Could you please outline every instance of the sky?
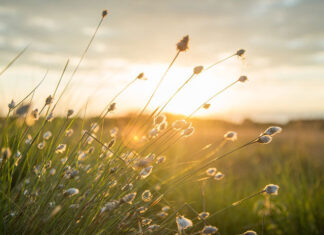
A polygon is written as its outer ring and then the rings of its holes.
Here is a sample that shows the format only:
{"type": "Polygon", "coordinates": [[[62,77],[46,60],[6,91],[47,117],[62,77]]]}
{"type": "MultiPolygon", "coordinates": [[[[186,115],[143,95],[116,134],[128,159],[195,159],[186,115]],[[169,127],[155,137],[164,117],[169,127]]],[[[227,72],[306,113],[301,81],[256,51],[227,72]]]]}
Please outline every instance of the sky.
{"type": "Polygon", "coordinates": [[[194,67],[199,65],[208,66],[242,48],[247,51],[244,59],[233,57],[194,79],[166,108],[166,112],[188,114],[213,94],[237,79],[241,75],[249,76],[248,82],[236,85],[213,100],[210,109],[198,111],[197,116],[221,118],[238,121],[248,118],[258,121],[272,121],[285,122],[289,120],[303,118],[324,118],[324,1],[318,0],[176,0],[0,0],[0,71],[23,48],[29,44],[28,50],[0,78],[0,114],[4,115],[8,110],[7,105],[11,99],[18,101],[28,94],[48,70],[46,78],[33,97],[32,103],[36,107],[41,107],[46,97],[53,92],[68,58],[70,62],[58,92],[62,90],[69,78],[98,23],[103,9],[108,9],[109,14],[104,20],[86,56],[74,77],[71,85],[59,104],[56,114],[61,114],[70,108],[85,111],[88,116],[98,115],[114,95],[141,72],[145,73],[146,81],[137,81],[116,100],[117,108],[114,115],[122,115],[139,110],[146,102],[168,65],[176,54],[176,43],[185,35],[190,35],[189,50],[180,54],[149,106],[149,110],[153,110],[167,100],[170,95],[190,76],[194,67]]]}

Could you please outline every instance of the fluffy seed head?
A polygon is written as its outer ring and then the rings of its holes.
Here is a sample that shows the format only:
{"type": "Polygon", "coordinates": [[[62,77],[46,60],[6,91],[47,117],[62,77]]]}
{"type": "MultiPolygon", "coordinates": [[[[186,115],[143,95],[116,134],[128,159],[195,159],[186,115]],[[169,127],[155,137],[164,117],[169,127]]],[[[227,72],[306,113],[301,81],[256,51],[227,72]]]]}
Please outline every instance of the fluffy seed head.
{"type": "Polygon", "coordinates": [[[132,203],[135,198],[137,193],[135,192],[127,194],[123,197],[122,196],[121,202],[125,203],[132,204],[132,203]]]}
{"type": "Polygon", "coordinates": [[[264,190],[267,194],[272,195],[278,195],[279,186],[277,185],[271,184],[269,184],[265,186],[264,190]]]}
{"type": "Polygon", "coordinates": [[[26,114],[26,112],[27,114],[30,108],[30,104],[24,104],[26,105],[21,105],[16,111],[16,115],[18,116],[22,116],[26,114]]]}
{"type": "Polygon", "coordinates": [[[161,226],[157,224],[153,224],[147,227],[148,230],[153,232],[154,231],[158,230],[160,227],[161,226]]]}
{"type": "Polygon", "coordinates": [[[73,129],[68,129],[67,131],[66,129],[65,135],[68,137],[72,136],[73,132],[74,133],[73,129]]]}
{"type": "Polygon", "coordinates": [[[110,136],[113,138],[117,136],[119,130],[118,127],[115,127],[111,129],[110,132],[110,136]]]}
{"type": "Polygon", "coordinates": [[[204,104],[203,105],[204,110],[205,109],[209,109],[211,105],[212,104],[206,103],[204,104]]]}
{"type": "Polygon", "coordinates": [[[116,108],[116,103],[113,103],[109,106],[108,111],[109,112],[114,111],[116,108]]]}
{"type": "Polygon", "coordinates": [[[103,18],[107,16],[108,14],[108,10],[103,10],[102,12],[102,16],[103,18]]]}
{"type": "Polygon", "coordinates": [[[210,168],[206,170],[206,174],[209,176],[214,176],[216,173],[217,169],[215,168],[210,168]]]}
{"type": "Polygon", "coordinates": [[[157,213],[157,216],[161,218],[162,219],[166,218],[168,215],[168,213],[161,211],[157,213]]]}
{"type": "Polygon", "coordinates": [[[190,128],[186,128],[186,129],[181,132],[183,133],[181,133],[183,137],[187,137],[191,136],[194,132],[195,128],[194,130],[194,127],[188,127],[190,128]]]}
{"type": "Polygon", "coordinates": [[[142,193],[142,197],[141,195],[143,201],[146,202],[152,201],[151,200],[153,196],[151,192],[149,191],[151,190],[146,190],[142,193]]]}
{"type": "Polygon", "coordinates": [[[140,175],[141,178],[143,179],[147,177],[151,174],[153,167],[154,166],[149,166],[141,170],[140,175]]]}
{"type": "Polygon", "coordinates": [[[245,51],[244,49],[241,49],[237,51],[236,54],[236,55],[241,57],[242,56],[244,55],[245,51]]]}
{"type": "Polygon", "coordinates": [[[74,111],[75,110],[69,109],[67,112],[67,117],[69,117],[73,115],[74,111]]]}
{"type": "Polygon", "coordinates": [[[141,214],[142,214],[147,211],[148,208],[143,206],[140,207],[135,210],[140,213],[141,214]]]}
{"type": "Polygon", "coordinates": [[[143,218],[141,222],[143,226],[149,225],[152,221],[152,220],[148,218],[144,218],[144,220],[143,218]]]}
{"type": "Polygon", "coordinates": [[[214,177],[215,180],[219,180],[223,179],[225,175],[221,172],[217,172],[214,177]]]}
{"type": "Polygon", "coordinates": [[[12,153],[10,149],[11,148],[5,147],[7,148],[2,148],[1,151],[1,158],[4,160],[9,159],[11,157],[12,153]]]}
{"type": "Polygon", "coordinates": [[[187,122],[184,120],[177,120],[172,123],[172,127],[176,130],[181,130],[186,128],[187,122]]]}
{"type": "Polygon", "coordinates": [[[225,133],[224,137],[226,140],[233,141],[237,140],[237,133],[233,131],[228,131],[230,132],[225,133]]]}
{"type": "Polygon", "coordinates": [[[180,215],[176,217],[176,222],[179,230],[181,231],[193,226],[193,224],[191,220],[187,218],[186,218],[183,216],[180,215]]]}
{"type": "Polygon", "coordinates": [[[47,140],[51,138],[52,134],[51,131],[48,131],[43,134],[43,139],[47,140]]]}
{"type": "Polygon", "coordinates": [[[66,196],[69,196],[70,197],[75,195],[79,193],[79,190],[76,188],[70,188],[66,190],[62,193],[66,196]]]}
{"type": "Polygon", "coordinates": [[[197,66],[193,69],[193,73],[197,75],[197,74],[201,73],[204,67],[202,66],[197,66]]]}
{"type": "Polygon", "coordinates": [[[50,122],[54,119],[54,116],[52,111],[46,118],[47,121],[50,122]]]}
{"type": "Polygon", "coordinates": [[[63,153],[66,149],[66,144],[59,144],[56,148],[55,152],[58,153],[63,153]]]}
{"type": "Polygon", "coordinates": [[[267,144],[271,142],[272,141],[272,137],[268,135],[264,135],[260,136],[257,140],[257,142],[263,144],[267,144]]]}
{"type": "Polygon", "coordinates": [[[37,146],[38,148],[39,149],[41,150],[44,149],[45,145],[45,141],[40,142],[37,146]]]}
{"type": "Polygon", "coordinates": [[[247,81],[248,80],[247,76],[243,76],[245,75],[241,76],[240,76],[238,80],[238,81],[243,83],[247,81]]]}
{"type": "Polygon", "coordinates": [[[142,80],[146,80],[148,79],[144,77],[144,73],[143,72],[139,74],[136,78],[137,79],[142,80]]]}
{"type": "Polygon", "coordinates": [[[164,156],[159,156],[158,158],[157,156],[156,164],[160,164],[166,161],[166,157],[164,156]]]}
{"type": "Polygon", "coordinates": [[[282,129],[281,127],[277,126],[272,126],[268,128],[267,128],[262,135],[266,135],[273,136],[279,133],[281,133],[282,129]]]}
{"type": "Polygon", "coordinates": [[[9,110],[11,110],[15,107],[15,103],[13,99],[12,99],[10,103],[8,104],[9,110]]]}
{"type": "Polygon", "coordinates": [[[256,232],[252,230],[249,230],[245,232],[244,231],[243,235],[257,235],[257,233],[256,232]]]}
{"type": "Polygon", "coordinates": [[[50,94],[46,99],[45,101],[45,105],[48,105],[52,103],[53,102],[53,98],[50,94]]]}
{"type": "Polygon", "coordinates": [[[164,122],[165,120],[166,122],[166,116],[163,114],[161,114],[157,116],[154,118],[154,125],[158,125],[164,122]]]}
{"type": "Polygon", "coordinates": [[[207,225],[202,229],[201,234],[205,235],[209,235],[214,234],[218,231],[218,228],[214,226],[207,225]]]}
{"type": "Polygon", "coordinates": [[[185,36],[178,42],[176,46],[177,46],[177,50],[181,51],[180,52],[188,50],[189,48],[188,43],[189,45],[189,36],[187,35],[185,36]]]}
{"type": "Polygon", "coordinates": [[[165,206],[161,208],[161,211],[166,212],[167,212],[171,209],[170,208],[169,206],[165,206]]]}
{"type": "Polygon", "coordinates": [[[198,219],[199,220],[203,220],[209,217],[210,213],[208,212],[201,212],[200,214],[199,212],[198,219]]]}

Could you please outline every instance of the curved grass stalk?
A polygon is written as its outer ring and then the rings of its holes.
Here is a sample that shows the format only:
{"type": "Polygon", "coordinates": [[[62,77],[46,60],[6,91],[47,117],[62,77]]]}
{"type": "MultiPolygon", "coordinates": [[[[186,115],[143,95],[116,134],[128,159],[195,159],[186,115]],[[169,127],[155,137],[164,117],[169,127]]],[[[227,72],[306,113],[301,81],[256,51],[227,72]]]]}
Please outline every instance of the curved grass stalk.
{"type": "Polygon", "coordinates": [[[6,70],[10,68],[8,67],[11,67],[18,58],[23,55],[30,45],[30,44],[28,45],[22,50],[9,62],[5,68],[0,71],[0,76],[3,75],[6,70]]]}

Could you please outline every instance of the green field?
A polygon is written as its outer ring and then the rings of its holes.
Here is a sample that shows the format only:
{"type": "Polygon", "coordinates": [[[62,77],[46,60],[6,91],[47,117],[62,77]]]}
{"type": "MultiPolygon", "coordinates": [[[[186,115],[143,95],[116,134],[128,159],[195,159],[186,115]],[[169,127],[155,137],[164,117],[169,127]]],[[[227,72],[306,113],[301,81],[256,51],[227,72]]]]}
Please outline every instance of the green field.
{"type": "MultiPolygon", "coordinates": [[[[232,150],[258,136],[268,125],[249,122],[238,125],[220,121],[193,119],[193,126],[197,129],[192,136],[173,141],[167,133],[159,142],[151,140],[142,146],[136,146],[136,150],[143,157],[150,152],[166,156],[167,161],[159,165],[154,165],[152,173],[146,179],[138,179],[139,170],[131,168],[135,163],[119,159],[127,149],[123,147],[123,151],[117,151],[126,142],[125,138],[130,132],[122,132],[128,119],[106,119],[104,127],[97,132],[97,139],[90,144],[82,145],[80,130],[88,128],[93,120],[67,119],[57,119],[47,123],[41,118],[32,128],[28,127],[18,119],[2,120],[1,132],[7,137],[2,139],[2,144],[10,146],[12,156],[1,162],[1,215],[3,219],[1,225],[2,233],[7,234],[48,234],[122,234],[149,233],[147,226],[139,226],[138,222],[143,218],[152,218],[152,224],[162,225],[160,229],[152,232],[156,234],[173,234],[178,231],[175,218],[178,213],[193,221],[194,226],[182,232],[186,234],[193,234],[202,230],[204,223],[216,226],[221,234],[239,234],[250,229],[262,234],[322,234],[323,228],[324,211],[322,200],[324,194],[322,185],[323,177],[323,121],[293,122],[283,126],[283,132],[275,136],[270,144],[266,145],[255,143],[212,163],[209,167],[215,167],[226,175],[222,180],[206,179],[205,167],[193,175],[189,174],[180,184],[175,184],[172,177],[185,174],[181,171],[201,165],[206,152],[198,151],[207,144],[213,143],[217,146],[222,143],[224,133],[231,129],[238,133],[238,140],[234,142],[226,141],[224,146],[215,153],[214,158],[232,150]],[[132,204],[122,203],[115,210],[101,213],[100,209],[108,202],[121,199],[128,191],[121,188],[130,182],[135,186],[128,192],[138,192],[132,204]],[[117,125],[120,131],[117,141],[111,149],[115,153],[111,158],[105,159],[98,157],[102,151],[100,143],[108,143],[110,139],[109,130],[117,125]],[[278,196],[266,196],[262,194],[251,198],[234,207],[229,207],[233,203],[261,190],[269,183],[280,185],[278,196]],[[43,149],[36,148],[46,130],[51,130],[53,135],[46,143],[43,149]],[[96,149],[84,159],[78,161],[77,154],[79,150],[89,151],[90,145],[96,149]],[[148,188],[154,196],[149,203],[141,200],[141,193],[148,188]],[[196,212],[201,213],[204,209],[212,215],[204,222],[198,221],[196,212]],[[25,144],[26,130],[33,136],[38,136],[32,145],[25,144]],[[171,206],[167,216],[163,218],[156,216],[165,205],[171,206]],[[55,153],[56,146],[60,143],[66,143],[68,148],[62,153],[55,153]],[[78,188],[79,193],[73,196],[64,196],[65,189],[78,188]],[[71,123],[75,133],[70,137],[65,136],[65,131],[71,123]],[[22,157],[15,166],[16,147],[22,153],[22,157]],[[135,210],[143,205],[149,208],[142,214],[135,210]],[[68,176],[71,171],[76,171],[74,177],[68,176]],[[51,175],[50,170],[56,168],[56,173],[51,175]],[[66,157],[66,163],[62,163],[61,159],[66,157]],[[51,159],[51,167],[46,165],[51,159]],[[155,204],[151,202],[160,198],[155,204]],[[158,197],[163,194],[163,198],[158,197]]],[[[168,120],[176,119],[171,116],[168,120]]]]}

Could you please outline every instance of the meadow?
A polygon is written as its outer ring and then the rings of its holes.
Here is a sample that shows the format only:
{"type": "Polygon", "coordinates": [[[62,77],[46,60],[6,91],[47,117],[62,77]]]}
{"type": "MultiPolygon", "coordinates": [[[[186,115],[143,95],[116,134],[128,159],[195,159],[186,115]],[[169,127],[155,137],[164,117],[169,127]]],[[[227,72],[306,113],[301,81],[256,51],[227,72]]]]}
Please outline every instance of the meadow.
{"type": "MultiPolygon", "coordinates": [[[[67,111],[66,116],[55,116],[55,109],[63,104],[59,102],[66,90],[57,93],[69,62],[68,60],[54,91],[45,99],[42,107],[33,107],[33,95],[42,81],[21,100],[9,102],[7,116],[0,119],[1,146],[0,167],[1,234],[7,234],[243,234],[247,235],[262,234],[322,234],[324,217],[323,161],[324,121],[294,121],[279,126],[275,123],[256,123],[249,121],[238,124],[218,120],[198,119],[193,116],[199,109],[208,109],[213,99],[236,84],[245,82],[248,78],[243,75],[218,91],[188,116],[177,116],[164,113],[164,109],[191,79],[233,57],[242,57],[246,50],[241,49],[207,67],[199,66],[194,67],[191,76],[164,104],[148,114],[146,109],[180,53],[188,50],[189,37],[185,36],[176,45],[176,54],[157,85],[148,101],[138,113],[126,117],[110,118],[111,112],[118,112],[118,98],[134,82],[145,78],[143,72],[117,93],[98,117],[88,118],[82,115],[83,110],[74,110],[64,107],[67,111]]],[[[92,42],[107,12],[103,10],[101,20],[82,55],[65,88],[69,86],[92,42]]],[[[0,73],[0,79],[20,55],[19,53],[0,73]]]]}

